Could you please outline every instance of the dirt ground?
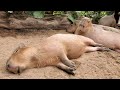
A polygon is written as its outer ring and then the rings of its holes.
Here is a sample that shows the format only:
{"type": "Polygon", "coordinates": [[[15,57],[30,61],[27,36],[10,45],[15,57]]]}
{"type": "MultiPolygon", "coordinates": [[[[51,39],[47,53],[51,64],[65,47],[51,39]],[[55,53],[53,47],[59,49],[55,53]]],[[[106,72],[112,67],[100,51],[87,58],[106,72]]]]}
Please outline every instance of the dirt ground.
{"type": "Polygon", "coordinates": [[[76,64],[77,68],[75,72],[77,73],[73,76],[74,75],[70,75],[63,71],[55,67],[51,66],[46,67],[42,68],[37,68],[25,70],[24,72],[19,75],[18,74],[14,74],[7,72],[5,68],[6,62],[9,57],[15,49],[16,48],[21,44],[19,43],[23,43],[27,45],[31,44],[33,45],[39,42],[40,40],[57,33],[66,33],[66,34],[68,33],[64,31],[66,30],[29,30],[24,31],[18,30],[0,30],[0,68],[0,79],[119,79],[120,77],[120,55],[118,52],[112,51],[104,51],[102,52],[98,51],[94,52],[86,53],[79,58],[75,60],[74,60],[76,64]]]}

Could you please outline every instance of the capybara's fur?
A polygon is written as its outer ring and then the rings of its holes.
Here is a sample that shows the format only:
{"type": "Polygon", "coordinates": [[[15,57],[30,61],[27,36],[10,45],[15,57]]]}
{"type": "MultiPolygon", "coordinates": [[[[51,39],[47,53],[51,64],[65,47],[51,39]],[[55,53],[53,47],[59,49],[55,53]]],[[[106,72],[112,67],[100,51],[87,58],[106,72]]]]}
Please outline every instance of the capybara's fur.
{"type": "Polygon", "coordinates": [[[88,52],[99,50],[109,50],[103,46],[103,45],[95,43],[93,40],[86,37],[80,35],[68,34],[56,34],[52,36],[51,36],[46,39],[42,40],[41,45],[40,43],[39,47],[33,47],[23,46],[16,49],[13,53],[8,60],[6,64],[6,69],[10,71],[11,72],[16,73],[20,73],[24,70],[30,68],[43,67],[52,65],[57,67],[71,74],[74,74],[75,66],[74,62],[71,60],[69,59],[76,59],[80,57],[83,53],[88,52]]]}
{"type": "Polygon", "coordinates": [[[102,44],[106,47],[119,51],[120,49],[120,34],[115,32],[109,31],[104,30],[103,28],[93,27],[93,25],[90,19],[86,17],[85,17],[78,23],[77,30],[76,28],[75,34],[77,34],[85,36],[92,39],[93,40],[98,43],[102,44]]]}
{"type": "Polygon", "coordinates": [[[106,16],[105,16],[100,19],[99,22],[100,25],[108,26],[112,27],[116,27],[116,21],[114,17],[114,14],[106,16]]]}
{"type": "Polygon", "coordinates": [[[75,24],[71,24],[67,29],[66,32],[73,33],[75,32],[76,28],[77,28],[75,24]]]}
{"type": "MultiPolygon", "coordinates": [[[[115,28],[113,27],[106,26],[97,24],[92,24],[93,26],[93,28],[99,28],[100,30],[100,28],[104,30],[109,31],[120,33],[120,30],[118,28],[117,30],[118,27],[115,28]]],[[[75,23],[70,25],[68,29],[67,28],[66,32],[73,33],[74,34],[78,26],[77,24],[81,21],[79,19],[79,22],[75,22],[75,23]]]]}
{"type": "Polygon", "coordinates": [[[73,33],[73,35],[76,29],[77,29],[77,25],[81,19],[77,20],[75,20],[73,24],[72,24],[67,28],[66,32],[73,33]]]}
{"type": "Polygon", "coordinates": [[[120,33],[120,30],[116,28],[107,26],[95,24],[93,24],[94,29],[95,28],[99,28],[100,30],[100,28],[107,31],[112,31],[113,32],[120,33]]]}

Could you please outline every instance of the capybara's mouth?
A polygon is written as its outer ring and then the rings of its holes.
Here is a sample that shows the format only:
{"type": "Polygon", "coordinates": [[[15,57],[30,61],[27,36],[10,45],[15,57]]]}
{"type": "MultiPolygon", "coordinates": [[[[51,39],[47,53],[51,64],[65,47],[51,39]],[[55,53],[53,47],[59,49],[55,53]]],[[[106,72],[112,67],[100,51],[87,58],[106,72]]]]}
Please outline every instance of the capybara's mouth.
{"type": "Polygon", "coordinates": [[[6,66],[7,71],[9,71],[11,73],[15,74],[19,74],[19,76],[24,69],[20,68],[19,66],[17,67],[12,67],[9,65],[6,66]]]}
{"type": "Polygon", "coordinates": [[[8,68],[7,67],[7,71],[13,74],[19,74],[19,71],[15,71],[11,70],[8,68]]]}
{"type": "Polygon", "coordinates": [[[17,72],[20,76],[21,71],[19,66],[17,72]]]}
{"type": "Polygon", "coordinates": [[[20,68],[19,70],[19,67],[17,71],[14,71],[7,69],[7,71],[13,74],[17,74],[20,75],[21,73],[20,68]]]}

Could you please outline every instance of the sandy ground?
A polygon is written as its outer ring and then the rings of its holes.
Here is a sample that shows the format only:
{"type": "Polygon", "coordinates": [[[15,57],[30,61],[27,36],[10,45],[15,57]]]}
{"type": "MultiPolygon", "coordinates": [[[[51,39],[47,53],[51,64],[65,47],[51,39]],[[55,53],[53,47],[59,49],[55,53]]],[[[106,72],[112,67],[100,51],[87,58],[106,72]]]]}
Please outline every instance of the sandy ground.
{"type": "Polygon", "coordinates": [[[66,33],[66,34],[68,33],[64,31],[66,30],[35,30],[34,32],[30,30],[28,31],[23,31],[17,30],[19,31],[9,30],[0,30],[0,79],[119,79],[120,77],[120,55],[118,52],[112,51],[104,51],[102,52],[98,51],[94,52],[86,53],[78,59],[74,60],[76,64],[77,68],[75,76],[67,74],[67,73],[55,67],[51,66],[46,67],[42,68],[37,68],[25,70],[21,75],[15,74],[14,74],[7,72],[5,68],[6,62],[9,57],[15,49],[16,48],[21,44],[19,43],[23,43],[27,45],[31,44],[35,44],[39,42],[42,39],[57,33],[66,33]]]}

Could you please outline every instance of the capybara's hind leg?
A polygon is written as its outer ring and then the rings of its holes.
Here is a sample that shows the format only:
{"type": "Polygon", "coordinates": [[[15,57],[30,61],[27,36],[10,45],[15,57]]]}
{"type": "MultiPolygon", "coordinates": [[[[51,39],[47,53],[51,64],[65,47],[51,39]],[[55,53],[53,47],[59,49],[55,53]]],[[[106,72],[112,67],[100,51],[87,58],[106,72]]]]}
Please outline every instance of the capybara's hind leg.
{"type": "Polygon", "coordinates": [[[96,46],[100,47],[104,47],[104,45],[102,44],[97,43],[92,40],[89,40],[89,42],[87,42],[89,46],[93,46],[96,47],[96,46]]]}
{"type": "Polygon", "coordinates": [[[61,53],[63,54],[59,57],[62,63],[63,63],[69,67],[75,67],[75,63],[73,61],[69,60],[65,53],[61,53]]]}
{"type": "Polygon", "coordinates": [[[56,66],[60,69],[63,70],[68,73],[71,74],[75,75],[74,74],[76,73],[72,72],[76,69],[74,68],[69,67],[64,64],[60,62],[60,64],[59,62],[56,66]]]}
{"type": "Polygon", "coordinates": [[[87,48],[86,46],[86,52],[90,52],[99,51],[109,51],[111,49],[104,47],[92,47],[88,46],[87,48]]]}
{"type": "Polygon", "coordinates": [[[104,45],[102,44],[96,43],[92,43],[91,46],[97,47],[96,46],[100,47],[104,47],[104,45]]]}

